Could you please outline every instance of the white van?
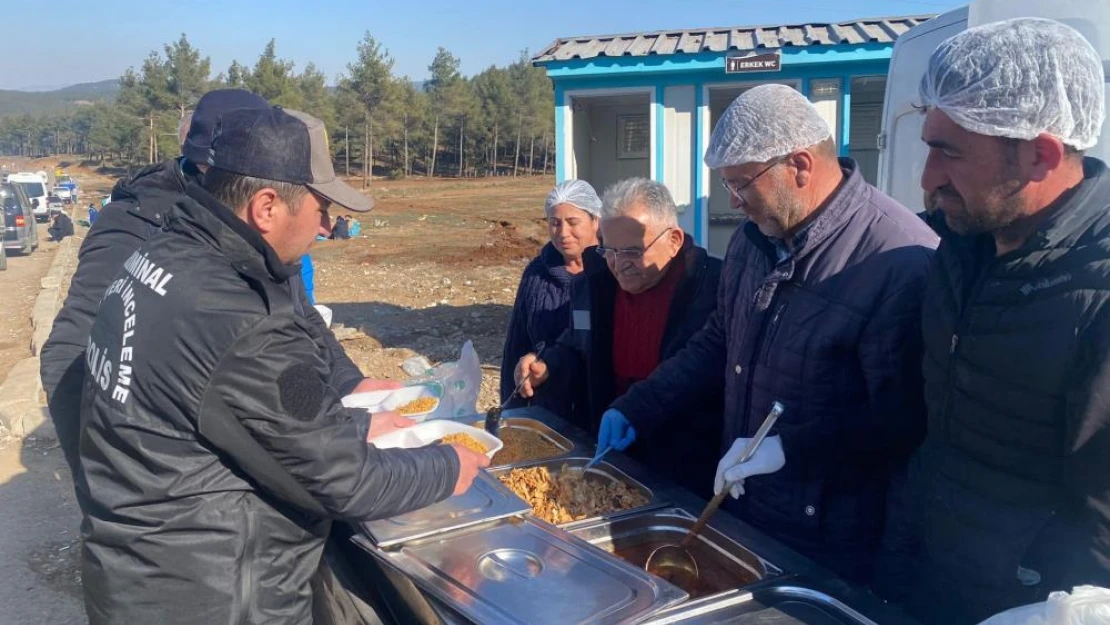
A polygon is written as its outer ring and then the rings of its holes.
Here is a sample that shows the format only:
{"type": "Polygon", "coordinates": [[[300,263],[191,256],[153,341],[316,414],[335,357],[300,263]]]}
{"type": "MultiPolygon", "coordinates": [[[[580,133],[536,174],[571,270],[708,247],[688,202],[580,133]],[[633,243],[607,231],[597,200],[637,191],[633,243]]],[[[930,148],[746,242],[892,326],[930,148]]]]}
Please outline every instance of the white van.
{"type": "Polygon", "coordinates": [[[38,174],[21,172],[9,175],[9,183],[21,190],[32,204],[34,216],[37,221],[47,221],[49,217],[47,186],[38,174]]]}
{"type": "MultiPolygon", "coordinates": [[[[924,115],[913,106],[919,104],[918,87],[932,52],[945,40],[972,26],[1017,17],[1045,17],[1068,24],[1083,34],[1096,48],[1110,74],[1110,0],[1055,0],[1051,2],[1022,0],[975,0],[970,5],[951,11],[912,28],[897,39],[892,55],[885,97],[882,128],[879,140],[878,188],[916,212],[924,211],[924,196],[919,181],[928,153],[927,147],[920,139],[924,115]]],[[[1086,152],[1110,164],[1110,121],[1104,124],[1099,144],[1086,152]]],[[[1110,106],[1110,85],[1107,85],[1107,101],[1110,106]]]]}

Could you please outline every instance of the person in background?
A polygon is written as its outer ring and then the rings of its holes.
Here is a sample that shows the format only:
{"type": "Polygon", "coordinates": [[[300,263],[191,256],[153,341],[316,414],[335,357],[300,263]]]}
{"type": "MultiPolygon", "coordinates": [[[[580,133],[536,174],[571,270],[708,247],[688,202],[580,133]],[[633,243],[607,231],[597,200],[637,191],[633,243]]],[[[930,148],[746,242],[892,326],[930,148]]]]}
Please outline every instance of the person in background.
{"type": "Polygon", "coordinates": [[[314,267],[312,259],[309,254],[305,254],[301,259],[301,270],[300,274],[307,301],[311,305],[315,306],[314,289],[314,267]]]}
{"type": "Polygon", "coordinates": [[[52,224],[48,229],[48,233],[51,241],[58,242],[62,241],[65,237],[74,235],[74,227],[71,219],[62,210],[51,210],[52,224]]]}
{"type": "Polygon", "coordinates": [[[923,320],[925,398],[928,410],[927,437],[909,465],[909,528],[920,542],[916,569],[905,588],[910,613],[927,624],[973,624],[1009,608],[1044,600],[1052,591],[1070,591],[1077,585],[1110,586],[1110,173],[1104,163],[1083,154],[1098,143],[1105,117],[1105,68],[1096,49],[1074,28],[1051,20],[1022,18],[971,28],[941,44],[930,58],[919,89],[925,115],[921,138],[930,148],[921,179],[941,242],[925,293],[923,320]]]}
{"type": "Polygon", "coordinates": [[[717,306],[704,327],[676,355],[660,364],[648,379],[634,385],[603,414],[597,447],[622,449],[651,432],[670,415],[683,413],[691,398],[724,394],[722,445],[712,490],[718,494],[727,488],[734,499],[724,505],[743,520],[850,581],[869,582],[883,531],[886,495],[891,472],[900,469],[923,436],[924,416],[921,382],[921,298],[937,237],[917,216],[867,183],[852,159],[839,159],[831,130],[810,100],[785,85],[762,85],[745,92],[730,105],[713,131],[704,162],[719,173],[735,207],[749,218],[733,235],[725,256],[717,306]],[[739,459],[776,401],[786,407],[771,433],[747,462],[739,459]]]}
{"type": "MultiPolygon", "coordinates": [[[[515,372],[516,383],[524,382],[521,393],[525,398],[567,388],[584,389],[586,399],[561,416],[590,433],[596,433],[604,410],[634,383],[649,377],[661,362],[677,353],[704,324],[716,306],[721,263],[682,231],[673,198],[664,184],[635,177],[615,184],[605,191],[599,229],[604,243],[585,256],[586,271],[572,286],[573,325],[538,360],[534,352],[521,357],[515,372]]],[[[718,393],[689,398],[681,410],[668,415],[654,431],[641,437],[627,451],[634,458],[672,478],[702,496],[709,496],[720,445],[722,401],[718,393]]]]}
{"type": "Polygon", "coordinates": [[[90,228],[94,225],[99,217],[99,212],[96,208],[95,205],[90,203],[88,207],[88,219],[90,228]]]}
{"type": "Polygon", "coordinates": [[[343,216],[341,215],[336,217],[335,223],[333,227],[331,238],[335,240],[345,240],[350,238],[348,227],[348,220],[343,216]]]}
{"type": "MultiPolygon", "coordinates": [[[[500,394],[502,403],[511,397],[515,389],[514,377],[518,362],[524,355],[535,351],[541,342],[551,347],[570,325],[570,286],[573,278],[585,270],[585,256],[598,242],[598,222],[602,203],[593,187],[583,180],[567,180],[555,186],[545,200],[544,213],[548,228],[550,240],[524,270],[517,291],[502,354],[500,394]]],[[[560,414],[569,414],[576,399],[570,395],[575,393],[583,399],[582,389],[565,388],[558,392],[547,393],[534,402],[560,414]]]]}

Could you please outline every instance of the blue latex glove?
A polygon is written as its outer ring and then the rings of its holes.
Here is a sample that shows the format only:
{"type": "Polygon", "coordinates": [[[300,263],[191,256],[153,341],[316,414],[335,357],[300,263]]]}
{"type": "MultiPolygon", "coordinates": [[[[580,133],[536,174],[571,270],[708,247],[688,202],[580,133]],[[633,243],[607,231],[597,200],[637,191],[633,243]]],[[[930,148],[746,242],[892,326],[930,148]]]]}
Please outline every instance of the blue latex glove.
{"type": "Polygon", "coordinates": [[[600,426],[597,447],[600,451],[609,446],[618,451],[624,451],[635,441],[636,433],[630,422],[620,411],[613,409],[608,409],[603,414],[600,426]]]}

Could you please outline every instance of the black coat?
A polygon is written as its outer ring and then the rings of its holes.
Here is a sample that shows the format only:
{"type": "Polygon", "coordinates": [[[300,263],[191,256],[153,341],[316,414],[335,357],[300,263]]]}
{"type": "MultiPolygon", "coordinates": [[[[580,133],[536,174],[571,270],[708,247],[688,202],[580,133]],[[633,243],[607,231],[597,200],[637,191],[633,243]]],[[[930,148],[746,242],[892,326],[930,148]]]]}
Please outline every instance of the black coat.
{"type": "Polygon", "coordinates": [[[997,257],[992,236],[957,236],[935,219],[943,236],[924,306],[925,367],[928,437],[911,466],[911,502],[918,502],[925,563],[914,604],[928,622],[970,624],[1009,607],[1044,599],[1048,592],[1085,584],[1110,586],[1110,172],[1100,161],[1087,159],[1085,180],[1020,249],[997,257]],[[1042,582],[1027,587],[1017,580],[1018,566],[1037,572],[1042,582]]]}
{"type": "Polygon", "coordinates": [[[350,238],[348,222],[344,217],[338,217],[334,226],[332,238],[336,240],[345,240],[350,238]]]}
{"type": "MultiPolygon", "coordinates": [[[[613,369],[614,309],[619,286],[603,259],[591,249],[585,258],[586,270],[572,283],[572,328],[564,332],[556,347],[544,356],[551,370],[551,379],[540,390],[540,400],[547,394],[570,394],[578,399],[562,417],[596,436],[602,414],[617,397],[613,369]]],[[[692,399],[657,426],[638,433],[637,441],[626,451],[629,455],[650,467],[669,475],[683,485],[700,494],[710,496],[717,451],[720,446],[722,402],[719,393],[692,399]]],[[[700,330],[717,305],[716,295],[721,273],[721,260],[711,257],[687,235],[681,252],[672,262],[683,262],[684,272],[674,294],[660,349],[660,362],[679,352],[691,337],[700,330]]]]}
{"type": "Polygon", "coordinates": [[[821,564],[855,581],[869,578],[883,528],[886,488],[891,465],[904,461],[923,436],[924,414],[921,390],[920,304],[936,237],[918,217],[865,182],[851,160],[843,160],[847,178],[822,209],[791,257],[779,262],[771,242],[749,221],[733,236],[726,255],[717,308],[704,329],[647,380],[635,385],[614,405],[630,418],[637,430],[650,428],[661,416],[681,410],[690,397],[724,393],[724,433],[718,456],[739,437],[752,437],[776,400],[787,408],[776,428],[785,452],[786,466],[776,473],[748,478],[745,495],[725,505],[740,517],[821,564]]]}
{"type": "Polygon", "coordinates": [[[74,235],[74,228],[72,220],[68,216],[63,213],[59,213],[55,218],[54,222],[50,228],[48,228],[48,232],[55,241],[60,241],[66,237],[74,235]]]}
{"type": "MultiPolygon", "coordinates": [[[[105,207],[87,235],[79,251],[78,263],[65,301],[55,320],[49,337],[41,351],[41,377],[59,442],[76,480],[79,462],[77,453],[80,401],[85,374],[84,357],[90,331],[102,297],[111,280],[127,258],[149,238],[162,230],[175,203],[183,198],[186,182],[199,174],[187,161],[177,160],[153,165],[137,173],[132,179],[118,183],[112,193],[112,201],[105,207]]],[[[332,334],[327,332],[329,351],[332,363],[333,385],[341,394],[347,394],[362,380],[362,374],[346,355],[332,334]]],[[[325,328],[323,320],[305,298],[299,276],[290,277],[289,288],[299,294],[296,310],[321,328],[325,328]]]]}
{"type": "MultiPolygon", "coordinates": [[[[536,350],[541,341],[546,349],[554,346],[562,334],[570,325],[571,284],[575,277],[566,268],[566,260],[549,241],[527,266],[521,277],[506,335],[502,356],[500,386],[500,397],[503,402],[509,400],[515,389],[515,369],[521,357],[536,350]]],[[[572,410],[575,396],[582,396],[572,387],[560,388],[557,392],[550,386],[546,392],[536,395],[530,402],[515,397],[508,407],[529,404],[541,406],[557,414],[566,415],[572,410]]],[[[592,248],[586,251],[586,262],[591,255],[600,260],[592,248]]]]}
{"type": "Polygon", "coordinates": [[[354,523],[391,516],[426,506],[450,496],[458,474],[458,458],[447,446],[381,450],[365,443],[368,421],[366,411],[344,408],[333,385],[327,331],[298,313],[286,280],[298,270],[284,265],[256,232],[200,188],[192,184],[172,209],[168,231],[149,240],[128,258],[106,291],[90,335],[82,413],[80,493],[88,506],[83,529],[85,598],[91,623],[307,623],[312,607],[310,584],[333,519],[354,523]]]}

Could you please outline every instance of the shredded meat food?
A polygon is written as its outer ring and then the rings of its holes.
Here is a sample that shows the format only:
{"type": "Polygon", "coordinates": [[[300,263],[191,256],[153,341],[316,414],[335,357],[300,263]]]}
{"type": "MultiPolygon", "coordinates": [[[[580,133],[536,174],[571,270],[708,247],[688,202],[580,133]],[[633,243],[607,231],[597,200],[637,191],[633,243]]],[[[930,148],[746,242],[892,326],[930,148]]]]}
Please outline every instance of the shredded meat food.
{"type": "Polygon", "coordinates": [[[559,472],[554,474],[545,467],[520,468],[511,470],[499,478],[502,482],[531,506],[536,516],[550,523],[558,525],[617,511],[626,510],[647,504],[648,500],[641,494],[620,481],[586,475],[563,466],[559,472]]]}

